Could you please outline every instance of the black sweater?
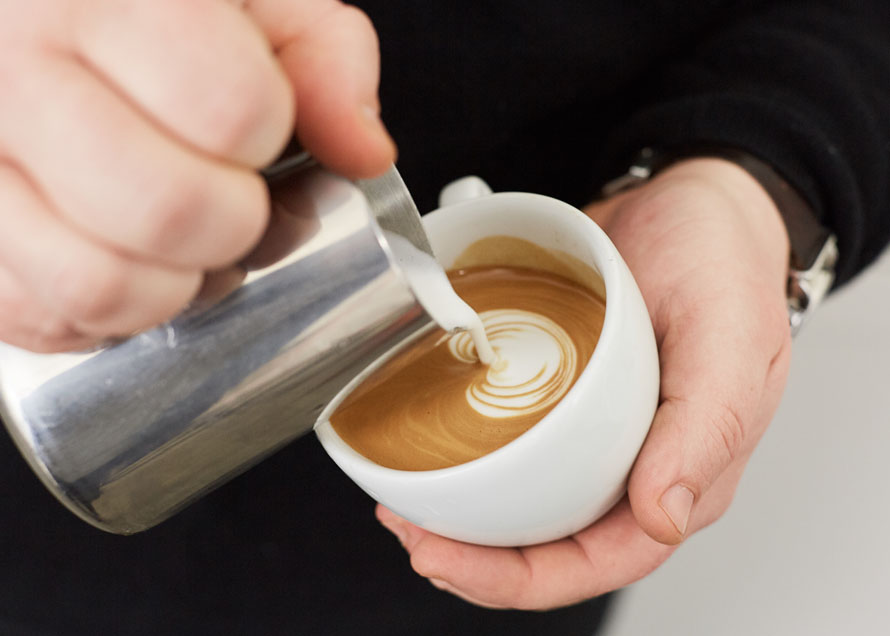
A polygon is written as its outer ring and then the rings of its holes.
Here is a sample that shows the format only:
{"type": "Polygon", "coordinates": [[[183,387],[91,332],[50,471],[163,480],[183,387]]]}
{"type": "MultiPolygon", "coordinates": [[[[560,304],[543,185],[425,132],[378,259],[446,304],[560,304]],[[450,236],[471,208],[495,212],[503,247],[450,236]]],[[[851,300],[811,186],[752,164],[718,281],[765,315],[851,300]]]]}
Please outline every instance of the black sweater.
{"type": "MultiPolygon", "coordinates": [[[[803,192],[840,238],[842,280],[847,280],[876,256],[890,235],[888,184],[890,152],[890,6],[888,0],[780,2],[733,0],[558,0],[468,1],[369,0],[361,3],[379,28],[383,60],[382,99],[385,118],[401,148],[400,168],[422,209],[432,209],[439,187],[470,172],[485,177],[496,190],[524,190],[552,195],[580,205],[594,197],[603,181],[622,172],[640,147],[706,141],[737,145],[768,160],[803,192]]],[[[477,609],[437,591],[411,572],[401,547],[373,519],[371,501],[341,474],[312,438],[304,438],[155,529],[134,537],[117,537],[94,530],[66,511],[41,487],[4,434],[0,439],[0,598],[0,634],[88,634],[355,635],[590,634],[603,603],[588,603],[552,614],[496,612],[477,609]]]]}
{"type": "Polygon", "coordinates": [[[417,2],[412,0],[360,1],[377,25],[381,36],[383,115],[401,149],[400,168],[423,209],[434,208],[435,194],[447,180],[470,173],[480,174],[497,190],[524,190],[549,194],[581,206],[594,197],[603,181],[624,171],[636,152],[646,145],[671,146],[707,142],[740,147],[768,161],[791,181],[840,237],[839,281],[844,282],[875,258],[890,236],[890,3],[885,0],[810,0],[803,2],[766,2],[758,0],[554,1],[417,2]]]}

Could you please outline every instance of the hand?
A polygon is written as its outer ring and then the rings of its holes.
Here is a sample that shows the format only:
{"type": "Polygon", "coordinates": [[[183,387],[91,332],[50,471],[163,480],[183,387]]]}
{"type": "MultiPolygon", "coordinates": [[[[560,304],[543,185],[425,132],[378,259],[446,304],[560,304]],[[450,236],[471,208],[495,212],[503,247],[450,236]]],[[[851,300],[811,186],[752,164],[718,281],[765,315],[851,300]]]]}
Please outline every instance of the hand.
{"type": "Polygon", "coordinates": [[[631,472],[627,497],[603,518],[570,538],[551,543],[516,549],[482,547],[449,540],[426,532],[378,506],[378,519],[401,539],[417,572],[439,587],[482,606],[544,609],[569,604],[611,591],[641,578],[659,566],[686,537],[717,519],[728,507],[745,464],[777,408],[788,370],[790,338],[784,290],[789,250],[787,235],[776,208],[757,182],[736,165],[717,159],[696,159],[677,164],[641,188],[591,206],[585,211],[607,231],[633,272],[649,308],[659,348],[662,375],[660,403],[651,430],[631,472]]]}
{"type": "Polygon", "coordinates": [[[42,352],[82,348],[108,337],[130,334],[173,317],[201,290],[220,290],[244,275],[238,263],[259,240],[270,218],[268,193],[256,169],[272,161],[295,130],[303,145],[332,169],[352,178],[373,176],[385,170],[394,157],[394,147],[377,116],[378,51],[374,30],[362,12],[333,0],[250,0],[241,6],[222,0],[0,0],[0,228],[0,340],[42,352]]]}

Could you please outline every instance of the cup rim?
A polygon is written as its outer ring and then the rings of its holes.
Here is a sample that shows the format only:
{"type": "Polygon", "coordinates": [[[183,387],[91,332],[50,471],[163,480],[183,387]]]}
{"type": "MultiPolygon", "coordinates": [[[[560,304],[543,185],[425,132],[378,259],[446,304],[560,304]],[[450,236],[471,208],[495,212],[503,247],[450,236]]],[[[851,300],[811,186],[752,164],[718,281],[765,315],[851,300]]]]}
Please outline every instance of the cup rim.
{"type": "MultiPolygon", "coordinates": [[[[550,196],[521,192],[497,192],[437,209],[422,217],[425,226],[428,218],[434,219],[444,214],[464,213],[479,206],[481,202],[500,201],[508,204],[512,201],[527,206],[532,203],[537,207],[547,205],[551,210],[561,209],[560,213],[589,238],[594,245],[592,262],[602,278],[606,294],[603,327],[590,359],[574,383],[553,409],[527,430],[501,447],[467,462],[443,468],[428,470],[410,470],[390,468],[376,463],[355,450],[340,437],[328,420],[319,423],[315,431],[325,448],[332,444],[341,449],[352,466],[361,469],[364,474],[398,479],[400,483],[411,482],[426,483],[484,469],[487,465],[500,460],[505,454],[517,452],[517,448],[531,445],[560,419],[560,414],[581,390],[585,378],[598,373],[605,356],[603,352],[617,336],[613,333],[618,329],[616,314],[623,303],[625,291],[620,281],[620,265],[623,261],[617,249],[599,225],[576,207],[550,196]]],[[[514,208],[504,204],[503,209],[508,211],[514,208]]]]}

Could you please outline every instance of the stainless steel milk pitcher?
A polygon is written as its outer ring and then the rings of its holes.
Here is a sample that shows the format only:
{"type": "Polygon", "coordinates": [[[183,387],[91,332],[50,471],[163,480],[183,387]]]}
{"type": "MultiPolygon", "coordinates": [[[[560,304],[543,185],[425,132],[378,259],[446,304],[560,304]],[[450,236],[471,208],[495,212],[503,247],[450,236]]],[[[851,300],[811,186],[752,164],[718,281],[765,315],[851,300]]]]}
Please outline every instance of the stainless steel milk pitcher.
{"type": "Polygon", "coordinates": [[[187,311],[175,320],[116,344],[84,354],[37,354],[0,344],[0,412],[16,444],[45,484],[66,506],[89,523],[110,532],[131,533],[151,527],[312,428],[324,407],[373,361],[433,327],[432,319],[417,301],[386,235],[396,234],[430,254],[417,212],[394,168],[381,179],[353,184],[298,157],[278,165],[266,173],[275,204],[283,208],[290,224],[281,241],[294,249],[278,262],[249,274],[242,286],[219,303],[203,311],[187,311]]]}

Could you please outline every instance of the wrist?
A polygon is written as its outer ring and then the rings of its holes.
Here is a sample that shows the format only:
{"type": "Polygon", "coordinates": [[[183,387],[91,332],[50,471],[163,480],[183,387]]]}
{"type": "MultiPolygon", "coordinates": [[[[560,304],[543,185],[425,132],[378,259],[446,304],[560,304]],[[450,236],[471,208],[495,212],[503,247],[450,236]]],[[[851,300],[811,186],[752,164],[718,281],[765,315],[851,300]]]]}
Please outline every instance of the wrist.
{"type": "Polygon", "coordinates": [[[699,144],[668,149],[643,148],[627,173],[603,186],[603,194],[609,196],[640,185],[657,181],[659,176],[676,171],[704,172],[706,181],[710,172],[733,199],[733,189],[750,198],[750,203],[735,206],[740,213],[766,222],[760,240],[766,235],[766,244],[775,249],[777,243],[785,245],[785,292],[792,335],[796,334],[830,289],[835,277],[835,266],[838,256],[836,237],[819,221],[809,203],[768,163],[739,148],[709,144],[699,144]],[[784,233],[769,230],[776,226],[767,219],[774,216],[767,211],[772,210],[779,216],[784,233]],[[718,176],[720,164],[735,167],[736,178],[726,171],[718,176]],[[769,198],[773,205],[763,206],[763,194],[769,198]]]}
{"type": "Polygon", "coordinates": [[[776,203],[761,183],[746,170],[732,161],[716,157],[695,157],[677,161],[653,178],[653,186],[661,181],[676,183],[681,179],[689,186],[694,187],[703,195],[713,196],[724,202],[723,210],[745,222],[751,233],[751,239],[757,241],[768,254],[775,256],[776,267],[783,278],[787,276],[791,250],[790,241],[787,229],[776,203]]]}

